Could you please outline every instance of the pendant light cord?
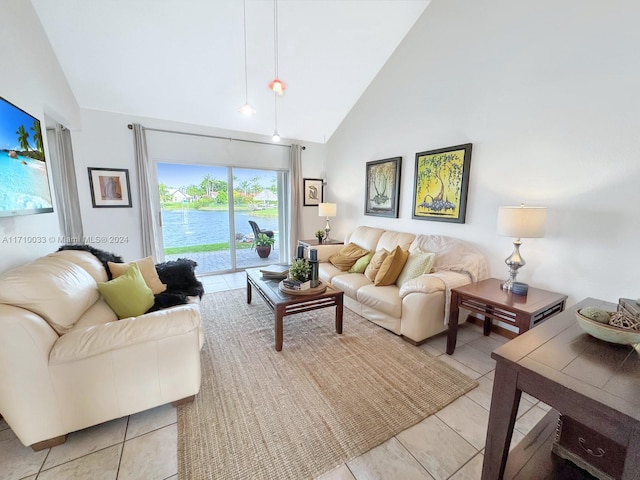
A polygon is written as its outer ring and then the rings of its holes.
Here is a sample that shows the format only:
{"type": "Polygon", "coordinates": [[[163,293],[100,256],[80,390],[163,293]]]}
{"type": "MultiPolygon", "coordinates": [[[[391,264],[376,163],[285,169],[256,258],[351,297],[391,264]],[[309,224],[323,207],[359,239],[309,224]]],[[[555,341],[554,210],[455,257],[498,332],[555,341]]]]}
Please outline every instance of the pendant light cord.
{"type": "Polygon", "coordinates": [[[274,0],[274,56],[275,74],[275,78],[278,79],[278,23],[277,4],[277,0],[274,0]]]}
{"type": "Polygon", "coordinates": [[[243,0],[243,25],[244,47],[244,59],[245,81],[245,103],[248,104],[248,85],[247,62],[247,49],[246,26],[246,0],[243,0]]]}

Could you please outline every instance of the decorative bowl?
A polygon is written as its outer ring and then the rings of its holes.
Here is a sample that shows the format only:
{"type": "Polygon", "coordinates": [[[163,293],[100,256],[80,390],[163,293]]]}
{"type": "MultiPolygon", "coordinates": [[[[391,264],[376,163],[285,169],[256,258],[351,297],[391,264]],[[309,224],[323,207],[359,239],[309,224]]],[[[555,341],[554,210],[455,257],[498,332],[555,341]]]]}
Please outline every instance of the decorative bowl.
{"type": "Polygon", "coordinates": [[[595,321],[581,315],[579,311],[576,311],[576,318],[582,329],[590,335],[601,340],[613,343],[627,345],[634,345],[640,343],[640,331],[634,330],[624,329],[595,321]]]}

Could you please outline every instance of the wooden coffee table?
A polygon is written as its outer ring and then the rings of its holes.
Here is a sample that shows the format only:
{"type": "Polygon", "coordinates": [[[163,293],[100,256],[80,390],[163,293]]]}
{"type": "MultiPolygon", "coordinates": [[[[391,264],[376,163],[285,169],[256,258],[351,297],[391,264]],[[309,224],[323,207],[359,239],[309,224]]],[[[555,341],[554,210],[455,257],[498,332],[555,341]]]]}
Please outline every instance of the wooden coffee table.
{"type": "Polygon", "coordinates": [[[258,293],[275,313],[275,351],[281,351],[283,344],[283,316],[335,306],[335,329],[338,334],[342,334],[343,310],[343,292],[329,285],[324,292],[317,294],[295,295],[285,293],[279,290],[279,280],[263,279],[259,268],[246,270],[247,278],[247,303],[251,303],[253,289],[258,293]]]}

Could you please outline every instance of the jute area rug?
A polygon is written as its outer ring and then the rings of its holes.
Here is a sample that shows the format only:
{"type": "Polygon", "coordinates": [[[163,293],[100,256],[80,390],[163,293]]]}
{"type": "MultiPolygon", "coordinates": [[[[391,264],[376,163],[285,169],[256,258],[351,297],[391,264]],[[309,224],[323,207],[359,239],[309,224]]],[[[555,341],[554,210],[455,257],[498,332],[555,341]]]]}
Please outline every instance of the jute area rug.
{"type": "Polygon", "coordinates": [[[335,334],[334,309],[330,308],[284,317],[284,350],[276,352],[274,346],[274,321],[272,312],[255,293],[251,304],[247,305],[245,289],[204,295],[201,305],[206,340],[202,352],[202,387],[194,402],[178,408],[178,458],[180,479],[312,479],[380,444],[437,411],[476,386],[476,382],[425,352],[345,308],[343,335],[335,334]]]}

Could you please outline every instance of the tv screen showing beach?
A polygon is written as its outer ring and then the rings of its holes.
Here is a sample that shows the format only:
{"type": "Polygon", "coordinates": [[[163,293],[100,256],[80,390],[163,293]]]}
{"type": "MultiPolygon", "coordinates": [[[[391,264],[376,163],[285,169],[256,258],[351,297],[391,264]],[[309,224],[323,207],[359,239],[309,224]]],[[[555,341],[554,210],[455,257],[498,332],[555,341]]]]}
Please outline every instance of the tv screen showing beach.
{"type": "Polygon", "coordinates": [[[0,216],[20,215],[53,212],[52,200],[47,171],[43,140],[40,121],[1,97],[0,98],[0,216]]]}

